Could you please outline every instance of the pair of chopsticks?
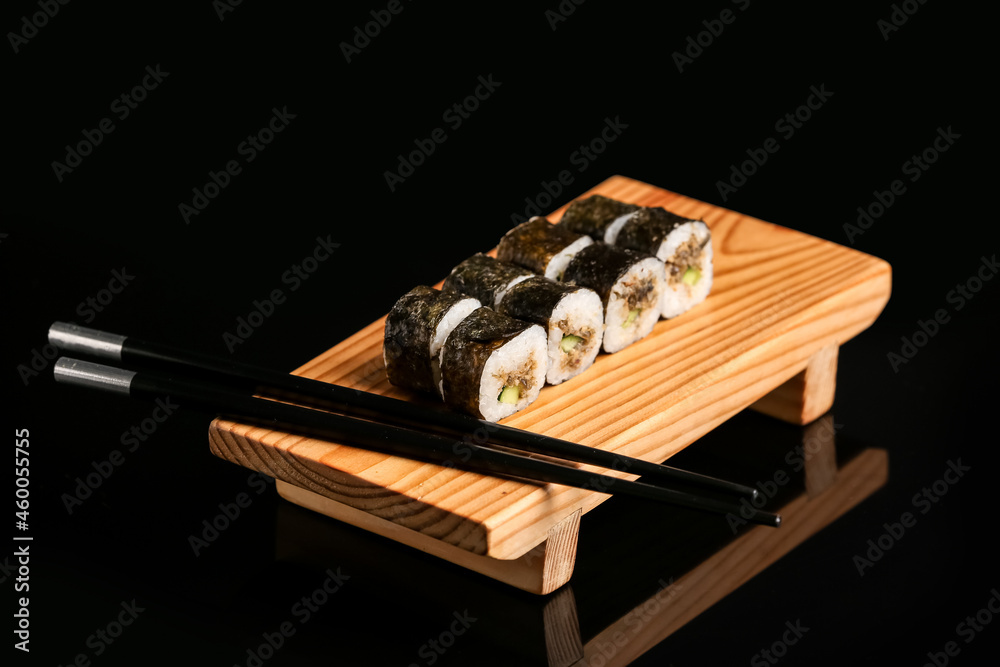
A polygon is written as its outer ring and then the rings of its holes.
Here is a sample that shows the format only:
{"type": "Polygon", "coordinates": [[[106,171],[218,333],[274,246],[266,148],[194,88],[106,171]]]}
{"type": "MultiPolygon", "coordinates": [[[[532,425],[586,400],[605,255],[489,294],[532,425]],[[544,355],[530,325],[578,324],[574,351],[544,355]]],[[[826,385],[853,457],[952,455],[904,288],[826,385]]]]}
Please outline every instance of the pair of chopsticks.
{"type": "Polygon", "coordinates": [[[780,526],[780,516],[736,502],[646,483],[627,480],[508,451],[529,452],[652,477],[752,499],[758,495],[754,488],[446,411],[422,407],[404,401],[122,335],[56,322],[49,329],[49,342],[63,350],[146,370],[132,370],[66,357],[58,359],[53,373],[59,382],[148,399],[169,395],[182,403],[233,419],[324,438],[332,441],[489,474],[638,497],[709,512],[737,515],[753,523],[780,526]],[[483,440],[506,449],[500,450],[477,444],[483,440]]]}

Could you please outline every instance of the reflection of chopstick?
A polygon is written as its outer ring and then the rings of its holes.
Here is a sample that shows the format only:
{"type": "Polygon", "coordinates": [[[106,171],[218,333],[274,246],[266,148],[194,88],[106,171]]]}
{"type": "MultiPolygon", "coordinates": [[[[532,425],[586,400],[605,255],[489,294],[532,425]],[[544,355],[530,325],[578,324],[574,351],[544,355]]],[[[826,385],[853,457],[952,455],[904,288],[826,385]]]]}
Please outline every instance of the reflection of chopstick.
{"type": "Polygon", "coordinates": [[[639,474],[650,474],[708,488],[754,497],[757,491],[744,486],[452,413],[429,409],[395,399],[182,350],[165,345],[56,322],[50,328],[49,341],[68,352],[78,352],[130,365],[153,366],[164,370],[162,374],[128,370],[65,358],[56,364],[56,379],[67,383],[112,390],[132,396],[147,398],[168,394],[197,407],[278,428],[302,432],[367,448],[479,471],[651,499],[707,511],[736,514],[758,523],[776,526],[781,522],[777,515],[756,510],[747,518],[749,506],[618,478],[477,445],[486,442],[639,474]],[[281,403],[251,394],[300,403],[310,407],[281,403]]]}

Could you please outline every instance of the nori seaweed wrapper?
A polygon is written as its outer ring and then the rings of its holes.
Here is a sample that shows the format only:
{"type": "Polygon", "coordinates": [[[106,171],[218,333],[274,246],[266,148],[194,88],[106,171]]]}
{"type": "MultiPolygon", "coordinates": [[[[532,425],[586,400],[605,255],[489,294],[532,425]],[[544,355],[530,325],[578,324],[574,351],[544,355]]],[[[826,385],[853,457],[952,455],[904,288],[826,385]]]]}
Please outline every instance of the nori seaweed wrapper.
{"type": "Polygon", "coordinates": [[[500,240],[497,250],[497,259],[526,267],[538,273],[544,274],[551,260],[568,246],[580,239],[583,235],[575,233],[560,225],[554,225],[544,218],[537,216],[513,228],[500,240]]]}
{"type": "Polygon", "coordinates": [[[633,250],[609,245],[602,242],[595,242],[575,255],[565,271],[564,282],[585,286],[595,291],[600,297],[605,308],[607,308],[612,291],[617,281],[622,277],[639,261],[653,255],[633,250]]]}
{"type": "Polygon", "coordinates": [[[434,383],[430,352],[430,343],[442,318],[454,305],[469,296],[458,292],[442,292],[427,286],[417,286],[398,300],[389,313],[386,320],[383,351],[388,379],[394,385],[428,392],[437,393],[437,388],[434,383]]]}
{"type": "Polygon", "coordinates": [[[550,280],[540,276],[536,276],[523,281],[512,287],[500,304],[497,309],[500,313],[514,318],[536,323],[548,329],[552,312],[560,301],[566,294],[582,289],[584,287],[567,285],[550,280]]]}
{"type": "Polygon", "coordinates": [[[458,291],[478,299],[484,305],[494,307],[497,292],[504,289],[515,277],[535,275],[530,271],[522,267],[495,259],[487,255],[480,253],[465,260],[454,268],[442,286],[445,291],[458,291]]]}
{"type": "Polygon", "coordinates": [[[660,246],[670,233],[679,225],[693,220],[670,212],[660,207],[641,209],[624,224],[617,237],[616,245],[652,254],[656,254],[660,246]]]}
{"type": "MultiPolygon", "coordinates": [[[[449,406],[475,416],[482,418],[479,408],[481,380],[485,364],[493,352],[534,325],[502,315],[487,307],[481,307],[464,319],[451,333],[444,345],[441,366],[444,399],[449,406]]],[[[522,394],[532,387],[521,386],[522,394]]]]}
{"type": "Polygon", "coordinates": [[[620,216],[640,210],[640,206],[622,202],[600,195],[594,195],[587,198],[573,201],[566,210],[559,224],[576,233],[588,235],[597,240],[603,240],[605,231],[608,225],[620,216]]]}

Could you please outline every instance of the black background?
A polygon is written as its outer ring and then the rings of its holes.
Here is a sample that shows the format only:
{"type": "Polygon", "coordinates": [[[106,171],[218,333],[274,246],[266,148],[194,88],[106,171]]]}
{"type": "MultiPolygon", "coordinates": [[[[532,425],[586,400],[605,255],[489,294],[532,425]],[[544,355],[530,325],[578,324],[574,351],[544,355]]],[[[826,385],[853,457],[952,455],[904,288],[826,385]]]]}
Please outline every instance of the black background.
{"type": "MultiPolygon", "coordinates": [[[[842,437],[890,452],[890,481],[868,501],[648,653],[639,664],[746,664],[799,617],[811,630],[782,661],[791,664],[920,664],[953,639],[963,648],[955,664],[975,664],[997,646],[1000,627],[988,626],[967,645],[956,634],[956,624],[983,607],[999,581],[993,544],[996,512],[992,483],[997,281],[990,281],[959,310],[946,296],[997,252],[995,222],[987,213],[995,171],[990,130],[976,118],[990,103],[981,17],[939,2],[906,4],[915,13],[886,39],[877,24],[894,11],[888,2],[848,11],[835,4],[701,3],[650,16],[646,4],[590,1],[551,28],[546,2],[526,11],[499,5],[409,3],[348,63],[340,46],[384,4],[243,3],[221,17],[211,3],[65,5],[16,52],[5,39],[5,202],[0,241],[4,306],[5,425],[31,430],[31,656],[15,651],[16,664],[68,664],[81,652],[98,664],[246,664],[246,650],[287,617],[291,603],[321,583],[325,567],[294,568],[273,559],[274,534],[302,523],[345,539],[328,563],[354,563],[355,578],[269,664],[410,664],[422,643],[448,625],[451,610],[481,604],[531,606],[523,597],[330,523],[312,524],[268,490],[199,558],[186,538],[224,502],[252,489],[247,472],[211,456],[205,444],[206,416],[181,408],[71,515],[60,498],[118,447],[121,433],[150,415],[151,407],[55,386],[50,362],[36,375],[23,376],[53,320],[67,320],[228,355],[223,336],[277,287],[288,299],[233,352],[233,358],[291,370],[385,313],[395,298],[417,283],[433,284],[466,255],[489,248],[562,169],[574,177],[545,212],[618,173],[885,258],[893,267],[893,296],[877,323],[842,348],[835,418],[842,437]],[[851,559],[912,505],[910,499],[958,458],[972,470],[862,578],[851,559]],[[186,222],[177,208],[234,158],[243,169],[204,210],[186,222]],[[86,644],[133,597],[147,612],[99,657],[86,644]],[[716,183],[772,136],[781,149],[725,200],[716,183]],[[440,126],[448,138],[393,191],[383,174],[440,126]],[[940,308],[951,318],[897,373],[886,358],[940,308]],[[849,239],[844,228],[897,178],[907,189],[864,234],[849,239]],[[116,127],[60,182],[51,166],[108,116],[116,127]],[[170,73],[126,119],[116,117],[111,103],[142,81],[147,65],[170,73]],[[237,146],[269,122],[275,108],[295,116],[253,162],[246,163],[237,146]],[[501,84],[458,129],[448,126],[441,114],[473,92],[481,75],[501,84]],[[319,236],[341,246],[295,291],[281,276],[313,251],[319,236]],[[728,7],[735,20],[679,73],[673,58],[728,7]],[[807,101],[812,85],[834,93],[791,138],[780,134],[774,123],[807,101]],[[902,164],[932,144],[941,127],[960,136],[916,182],[902,164]],[[583,171],[570,155],[599,135],[608,118],[626,125],[620,136],[583,171]],[[408,566],[462,589],[430,603],[397,572],[408,566]],[[78,306],[108,285],[116,269],[135,277],[88,323],[78,306]],[[391,585],[377,581],[387,569],[396,572],[391,585]]],[[[516,664],[501,654],[477,649],[488,629],[474,626],[441,663],[516,664]]],[[[20,1],[5,6],[2,29],[19,32],[38,5],[20,1]]],[[[741,414],[725,433],[756,439],[778,428],[741,414]]],[[[2,590],[13,600],[13,575],[6,574],[2,590]]]]}

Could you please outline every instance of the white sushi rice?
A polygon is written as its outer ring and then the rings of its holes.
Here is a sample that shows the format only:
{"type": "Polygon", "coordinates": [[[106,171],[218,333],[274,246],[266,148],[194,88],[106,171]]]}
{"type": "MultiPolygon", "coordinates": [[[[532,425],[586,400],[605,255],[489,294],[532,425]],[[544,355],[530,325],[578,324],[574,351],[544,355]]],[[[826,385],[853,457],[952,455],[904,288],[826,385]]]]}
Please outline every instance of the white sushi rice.
{"type": "Polygon", "coordinates": [[[485,363],[480,383],[479,409],[486,421],[495,422],[508,416],[530,405],[537,397],[544,384],[547,365],[547,355],[546,336],[544,329],[538,325],[533,325],[493,352],[485,363]],[[501,403],[498,398],[504,388],[512,380],[527,387],[527,391],[521,391],[517,403],[501,403]]]}
{"type": "Polygon", "coordinates": [[[494,303],[490,306],[495,309],[496,309],[510,289],[519,283],[534,276],[534,274],[525,274],[517,277],[513,279],[505,286],[497,291],[494,298],[494,303]]]}
{"type": "Polygon", "coordinates": [[[603,349],[609,353],[616,352],[641,339],[650,333],[660,316],[661,302],[666,280],[666,271],[664,263],[655,257],[649,257],[639,261],[621,278],[617,282],[611,292],[605,312],[605,328],[603,340],[603,349]],[[653,280],[653,287],[650,299],[652,306],[642,308],[637,317],[629,324],[625,324],[631,310],[627,298],[633,286],[649,280],[653,280]]]}
{"type": "Polygon", "coordinates": [[[603,338],[604,320],[602,303],[597,293],[589,289],[579,289],[564,296],[553,309],[548,328],[548,368],[545,380],[550,384],[558,384],[581,373],[592,365],[600,349],[603,338]],[[564,352],[560,346],[565,335],[574,335],[583,338],[570,352],[564,352]]]}
{"type": "Polygon", "coordinates": [[[434,385],[438,388],[439,395],[443,395],[441,372],[441,354],[445,341],[456,326],[470,314],[482,305],[477,298],[467,297],[455,303],[441,319],[438,324],[429,344],[429,352],[434,385]]]}
{"type": "Polygon", "coordinates": [[[691,241],[703,247],[696,257],[690,258],[685,262],[686,266],[693,267],[699,270],[701,278],[693,285],[685,285],[681,277],[685,268],[680,268],[680,273],[672,279],[668,267],[667,280],[661,301],[661,317],[670,318],[678,316],[706,299],[711,289],[713,281],[713,252],[709,230],[703,221],[693,221],[680,225],[669,234],[656,253],[657,257],[670,265],[683,245],[691,241]]]}
{"type": "Polygon", "coordinates": [[[615,245],[619,234],[622,228],[638,211],[634,211],[620,216],[611,222],[605,229],[604,238],[604,242],[610,245],[615,245]]]}
{"type": "Polygon", "coordinates": [[[556,281],[561,281],[564,271],[572,259],[579,251],[593,243],[593,239],[588,236],[584,236],[572,242],[552,258],[546,268],[544,275],[548,279],[556,281]]]}

